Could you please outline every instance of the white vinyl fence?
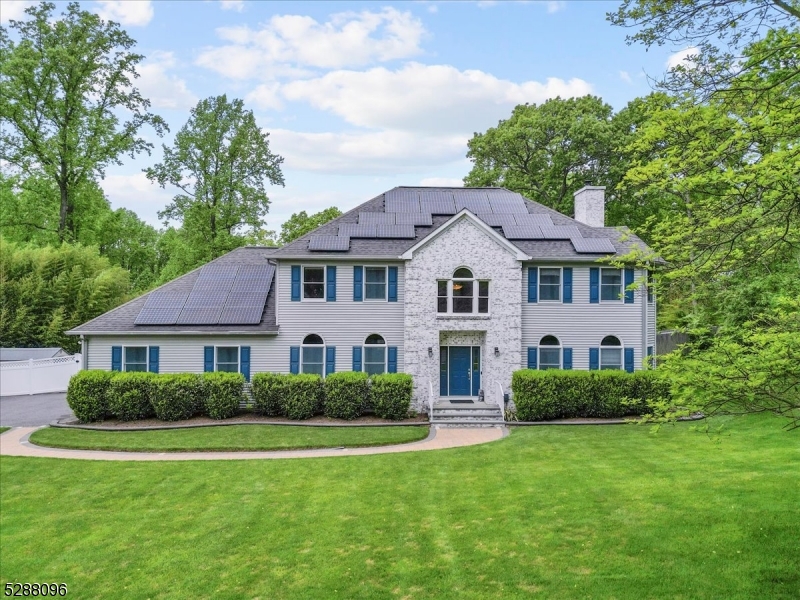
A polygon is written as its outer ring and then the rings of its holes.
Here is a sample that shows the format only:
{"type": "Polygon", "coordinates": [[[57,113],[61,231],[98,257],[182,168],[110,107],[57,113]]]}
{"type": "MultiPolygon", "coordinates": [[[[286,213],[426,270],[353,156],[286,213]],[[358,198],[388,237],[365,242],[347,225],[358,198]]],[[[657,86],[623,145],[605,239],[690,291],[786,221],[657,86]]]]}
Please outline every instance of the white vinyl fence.
{"type": "Polygon", "coordinates": [[[81,354],[39,360],[15,361],[0,362],[0,396],[27,395],[67,391],[68,383],[72,375],[76,374],[81,368],[81,354]]]}

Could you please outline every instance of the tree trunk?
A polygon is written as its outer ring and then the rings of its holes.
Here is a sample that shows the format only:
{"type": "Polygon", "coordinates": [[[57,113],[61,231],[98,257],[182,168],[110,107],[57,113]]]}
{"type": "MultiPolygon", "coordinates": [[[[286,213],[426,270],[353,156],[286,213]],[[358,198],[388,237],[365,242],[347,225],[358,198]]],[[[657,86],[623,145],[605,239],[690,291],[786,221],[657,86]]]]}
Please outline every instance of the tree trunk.
{"type": "Polygon", "coordinates": [[[65,181],[59,178],[58,183],[60,193],[60,210],[58,230],[58,235],[61,242],[65,241],[68,225],[68,220],[71,216],[69,206],[68,190],[65,181]]]}

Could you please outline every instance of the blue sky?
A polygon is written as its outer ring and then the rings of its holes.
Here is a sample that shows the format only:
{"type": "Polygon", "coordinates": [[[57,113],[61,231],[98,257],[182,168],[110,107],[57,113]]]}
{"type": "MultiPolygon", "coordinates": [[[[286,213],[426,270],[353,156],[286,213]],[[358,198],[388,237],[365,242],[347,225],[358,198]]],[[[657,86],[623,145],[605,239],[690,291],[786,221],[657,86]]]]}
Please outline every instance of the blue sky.
{"type": "MultiPolygon", "coordinates": [[[[82,7],[119,22],[138,43],[137,50],[146,56],[137,85],[153,103],[152,110],[167,119],[173,134],[186,122],[191,107],[201,98],[221,94],[243,98],[263,129],[270,132],[272,151],[284,157],[285,188],[272,187],[267,227],[276,230],[294,211],[316,212],[334,204],[344,211],[396,185],[458,185],[470,168],[465,145],[473,132],[485,131],[521,103],[540,103],[553,96],[598,95],[617,109],[650,91],[649,77],[658,77],[687,49],[666,47],[650,49],[625,44],[626,30],[611,26],[604,18],[619,2],[294,2],[113,0],[82,3],[82,7]]],[[[113,207],[129,207],[150,223],[158,226],[157,214],[176,191],[151,185],[140,171],[160,159],[160,144],[172,141],[144,129],[143,134],[156,144],[156,151],[109,170],[102,184],[113,207]]],[[[19,17],[27,2],[0,0],[0,18],[5,21],[19,17]]]]}

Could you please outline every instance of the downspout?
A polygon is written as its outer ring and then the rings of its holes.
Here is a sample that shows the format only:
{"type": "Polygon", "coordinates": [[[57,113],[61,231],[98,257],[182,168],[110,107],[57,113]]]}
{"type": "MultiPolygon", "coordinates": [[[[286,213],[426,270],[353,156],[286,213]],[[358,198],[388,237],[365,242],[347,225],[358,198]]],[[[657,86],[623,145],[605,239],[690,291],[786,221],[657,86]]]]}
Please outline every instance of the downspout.
{"type": "Polygon", "coordinates": [[[88,339],[85,338],[83,334],[80,335],[81,349],[82,356],[81,359],[81,370],[86,370],[88,363],[88,350],[89,344],[88,339]]]}

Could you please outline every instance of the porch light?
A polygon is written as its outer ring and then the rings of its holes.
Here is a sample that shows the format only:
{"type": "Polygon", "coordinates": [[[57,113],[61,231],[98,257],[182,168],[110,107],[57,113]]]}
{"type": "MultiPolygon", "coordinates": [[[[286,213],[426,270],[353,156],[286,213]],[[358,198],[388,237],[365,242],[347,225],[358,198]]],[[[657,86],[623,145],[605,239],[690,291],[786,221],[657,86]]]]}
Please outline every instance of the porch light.
{"type": "Polygon", "coordinates": [[[500,347],[494,347],[494,353],[495,357],[498,357],[500,353],[499,348],[500,347]]]}
{"type": "Polygon", "coordinates": [[[429,358],[432,358],[433,356],[433,349],[432,347],[428,347],[428,354],[429,358]]]}

